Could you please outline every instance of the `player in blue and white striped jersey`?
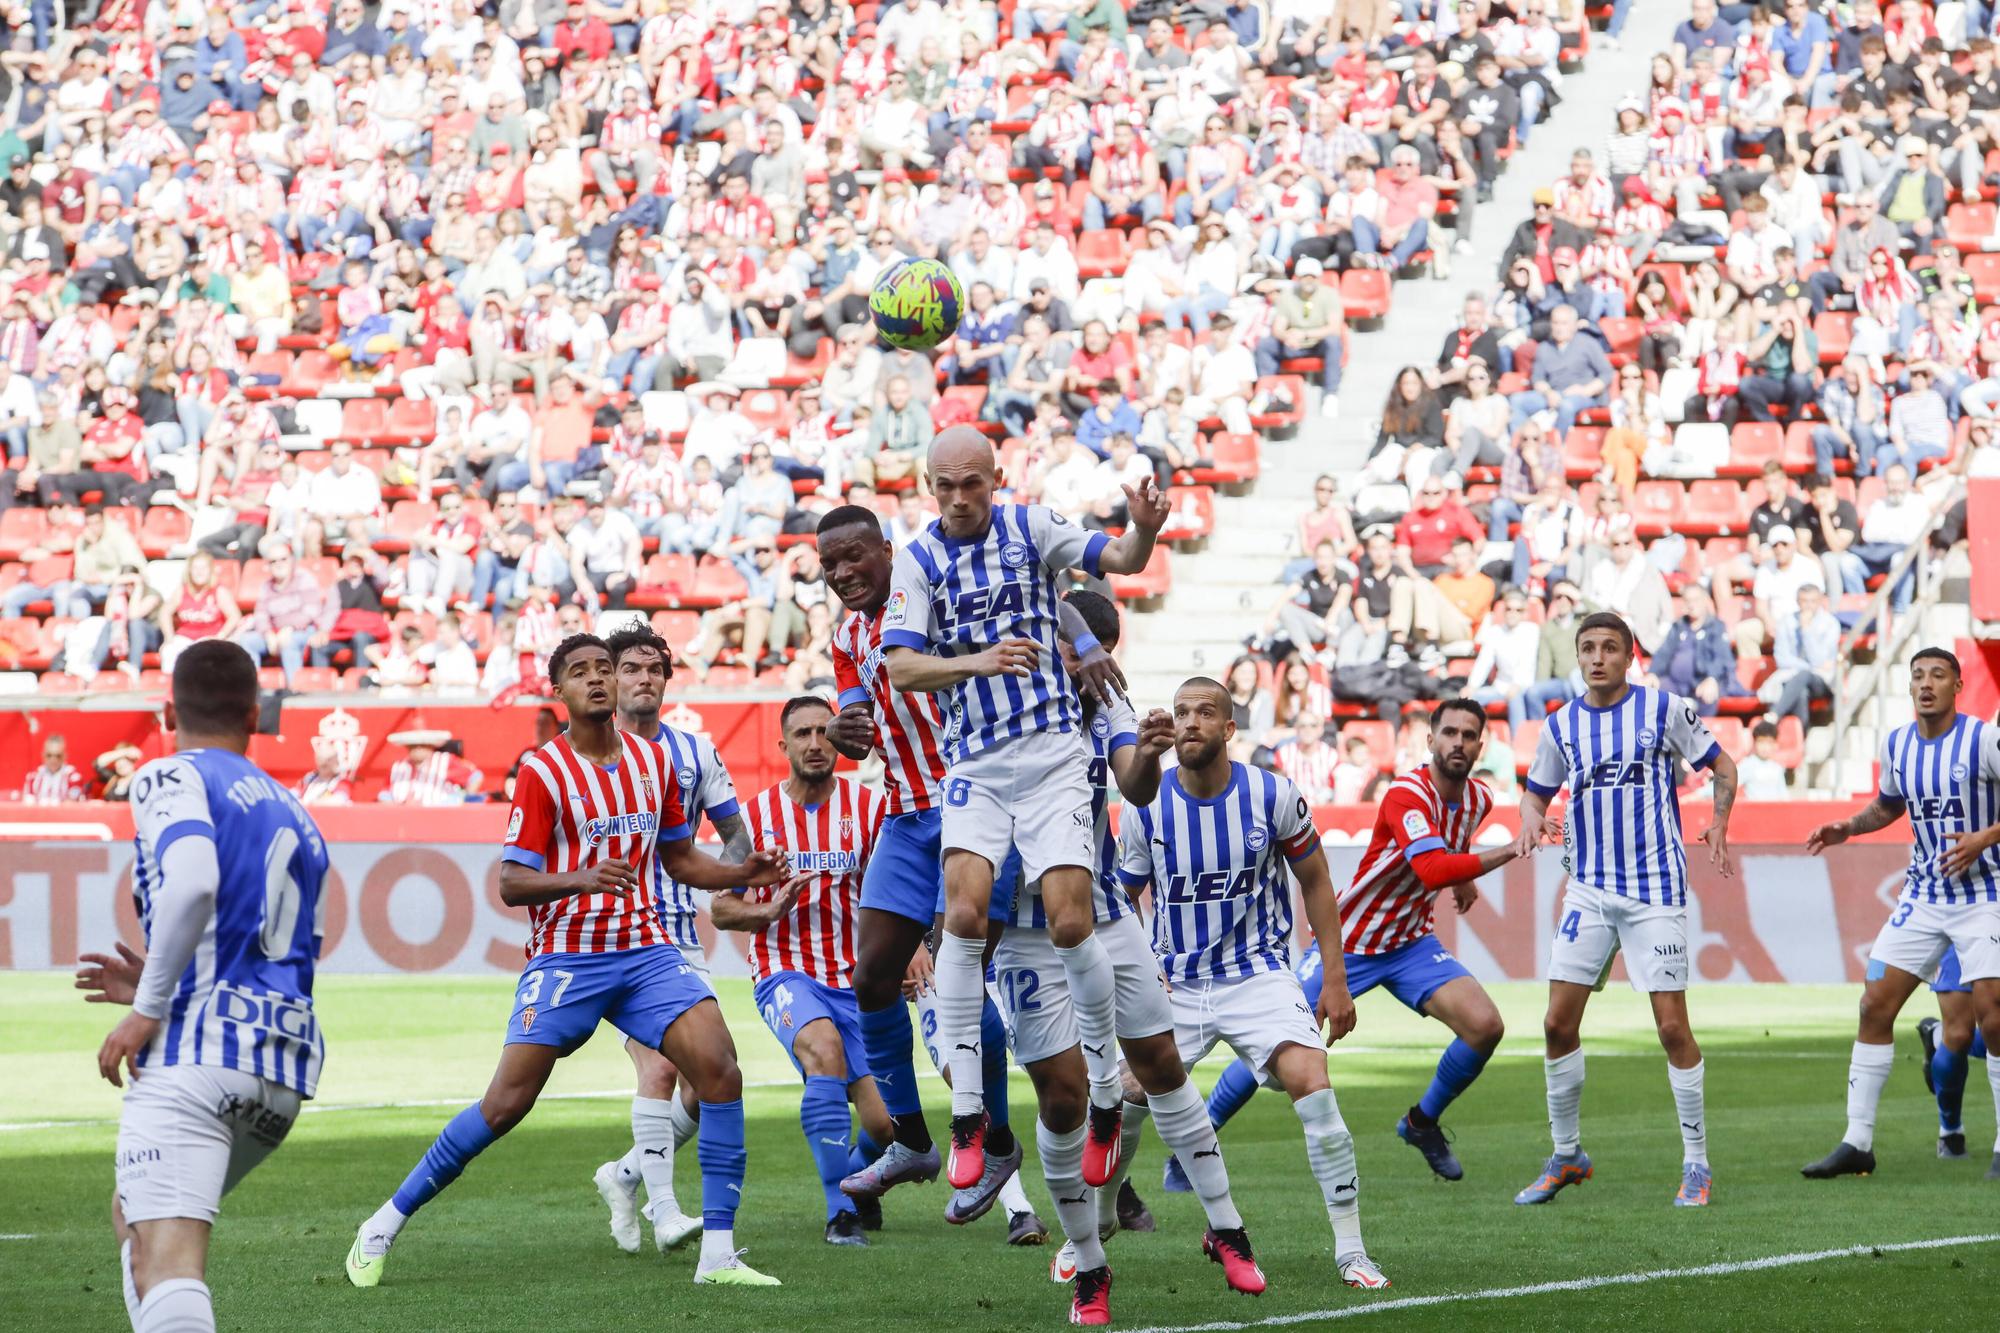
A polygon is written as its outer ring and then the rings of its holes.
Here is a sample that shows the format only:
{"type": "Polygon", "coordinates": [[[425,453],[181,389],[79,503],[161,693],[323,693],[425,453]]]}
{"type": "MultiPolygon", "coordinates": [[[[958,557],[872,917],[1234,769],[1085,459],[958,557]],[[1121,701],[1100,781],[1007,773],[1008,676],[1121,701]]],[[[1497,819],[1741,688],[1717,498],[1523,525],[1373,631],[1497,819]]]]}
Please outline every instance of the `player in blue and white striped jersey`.
{"type": "MultiPolygon", "coordinates": [[[[1884,738],[1878,794],[1860,813],[1815,829],[1805,845],[1813,855],[1856,836],[1885,828],[1907,813],[1913,838],[1905,889],[1872,947],[1848,1079],[1847,1129],[1832,1154],[1802,1169],[1808,1179],[1873,1172],[1872,1138],[1877,1104],[1894,1058],[1894,1020],[1917,986],[1936,974],[1945,955],[1956,950],[1960,983],[1970,985],[1974,1015],[1989,1050],[2000,1049],[2000,728],[1957,711],[1962,675],[1955,655],[1939,647],[1916,652],[1909,666],[1915,720],[1884,738]]],[[[2000,1112],[2000,1061],[1989,1057],[1986,1071],[2000,1112]]],[[[1989,1179],[2000,1179],[2000,1141],[1996,1141],[1989,1179]]]]}
{"type": "MultiPolygon", "coordinates": [[[[613,1240],[627,1253],[638,1252],[641,1212],[651,1222],[657,1249],[664,1253],[700,1233],[702,1220],[681,1210],[673,1186],[675,1155],[697,1137],[700,1103],[684,1085],[677,1097],[678,1071],[663,1053],[628,1037],[624,1047],[635,1068],[637,1085],[630,1109],[633,1145],[623,1157],[599,1166],[593,1181],[609,1209],[613,1240]],[[643,1180],[649,1200],[642,1210],[637,1205],[637,1188],[643,1180]]],[[[672,671],[669,647],[645,622],[637,621],[606,638],[616,672],[618,729],[656,741],[668,752],[691,826],[705,814],[728,859],[741,860],[751,849],[751,840],[728,769],[707,737],[665,725],[660,716],[665,685],[672,671]]],[[[696,927],[697,890],[675,880],[657,858],[650,890],[663,925],[685,962],[706,981],[710,972],[696,927]]]]}
{"type": "MultiPolygon", "coordinates": [[[[995,870],[1017,851],[1026,883],[1040,881],[1056,949],[1069,980],[1089,1074],[1091,1108],[1086,1128],[1084,1179],[1100,1187],[1116,1169],[1121,1091],[1114,1042],[1115,985],[1111,963],[1093,932],[1089,786],[1078,691],[1058,658],[1059,594],[1055,575],[1076,567],[1094,575],[1135,574],[1146,568],[1169,508],[1150,478],[1125,491],[1131,521],[1118,539],[1080,530],[1045,506],[993,504],[998,471],[992,447],[976,429],[960,426],[939,433],[926,461],[941,516],[897,554],[880,636],[890,682],[897,691],[946,693],[949,760],[941,824],[946,912],[935,963],[938,1022],[953,1072],[953,1118],[947,1175],[955,1189],[968,1188],[985,1173],[985,1135],[980,1019],[984,996],[982,963],[995,870]]],[[[1104,694],[1117,669],[1098,643],[1078,642],[1083,687],[1104,694]]]]}
{"type": "Polygon", "coordinates": [[[1170,982],[1177,1053],[1188,1069],[1224,1042],[1268,1085],[1285,1089],[1304,1127],[1308,1157],[1330,1217],[1341,1279],[1352,1287],[1378,1288],[1390,1285],[1363,1247],[1358,1212],[1358,1177],[1352,1140],[1328,1080],[1326,1046],[1353,1030],[1356,1015],[1339,952],[1327,957],[1319,1002],[1309,1006],[1291,960],[1291,879],[1297,879],[1308,920],[1319,939],[1342,939],[1337,897],[1307,802],[1289,778],[1229,760],[1226,747],[1236,731],[1226,687],[1198,676],[1184,683],[1175,695],[1172,714],[1178,767],[1163,776],[1159,794],[1149,806],[1127,812],[1121,831],[1119,879],[1130,891],[1153,888],[1154,946],[1170,982]]]}
{"type": "Polygon", "coordinates": [[[1548,718],[1530,764],[1516,853],[1529,856],[1540,842],[1549,801],[1566,785],[1570,797],[1564,822],[1566,885],[1549,960],[1550,999],[1545,1019],[1545,1076],[1554,1150],[1540,1178],[1516,1196],[1517,1204],[1539,1204],[1592,1174],[1592,1162],[1580,1147],[1580,1104],[1585,1070],[1579,1028],[1590,993],[1601,987],[1616,954],[1623,952],[1633,988],[1648,994],[1668,1067],[1685,1152],[1676,1206],[1704,1206],[1713,1185],[1706,1149],[1703,1059],[1689,1026],[1685,998],[1691,961],[1687,945],[1687,859],[1676,792],[1679,762],[1713,770],[1714,814],[1702,838],[1720,875],[1732,875],[1726,832],[1737,787],[1735,763],[1716,743],[1690,699],[1628,682],[1636,645],[1629,625],[1613,612],[1598,612],[1579,621],[1575,641],[1585,692],[1548,718]]]}
{"type": "MultiPolygon", "coordinates": [[[[1090,1324],[1108,1321],[1110,1274],[1100,1240],[1119,1226],[1117,1200],[1128,1158],[1149,1115],[1156,1119],[1162,1138],[1185,1165],[1208,1218],[1202,1250],[1222,1266],[1230,1288],[1255,1295],[1266,1287],[1230,1192],[1227,1174],[1203,1098],[1187,1076],[1173,1040],[1175,1024],[1167,994],[1135,905],[1115,881],[1118,847],[1108,819],[1111,783],[1134,808],[1153,801],[1161,786],[1160,758],[1173,743],[1173,723],[1163,710],[1151,710],[1142,722],[1123,696],[1105,703],[1085,698],[1083,728],[1089,738],[1095,861],[1092,894],[1097,933],[1112,961],[1116,983],[1116,1035],[1128,1066],[1117,1168],[1093,1198],[1081,1176],[1086,1067],[1067,979],[1051,939],[1039,885],[1025,885],[1015,896],[1012,915],[993,957],[995,975],[1011,1028],[1015,1058],[1030,1073],[1041,1107],[1036,1136],[1044,1174],[1067,1240],[1050,1267],[1052,1278],[1076,1282],[1071,1322],[1090,1324]]],[[[1080,590],[1067,598],[1091,636],[1109,649],[1119,638],[1118,612],[1107,598],[1080,590]]],[[[1072,671],[1080,665],[1067,638],[1060,645],[1062,660],[1072,671]]]]}
{"type": "Polygon", "coordinates": [[[118,1087],[122,1065],[134,1078],[119,1119],[115,1221],[122,1243],[126,1302],[134,1329],[214,1329],[212,1302],[204,1277],[210,1232],[222,1197],[284,1139],[316,1085],[325,1052],[311,997],[324,920],[325,845],[311,816],[292,795],[244,756],[258,713],[257,666],[239,646],[219,638],[191,646],[177,661],[164,725],[176,734],[176,753],[143,765],[130,786],[136,840],[134,894],[149,953],[143,960],[91,958],[79,983],[134,1010],[110,1033],[97,1056],[101,1075],[118,1087]]]}

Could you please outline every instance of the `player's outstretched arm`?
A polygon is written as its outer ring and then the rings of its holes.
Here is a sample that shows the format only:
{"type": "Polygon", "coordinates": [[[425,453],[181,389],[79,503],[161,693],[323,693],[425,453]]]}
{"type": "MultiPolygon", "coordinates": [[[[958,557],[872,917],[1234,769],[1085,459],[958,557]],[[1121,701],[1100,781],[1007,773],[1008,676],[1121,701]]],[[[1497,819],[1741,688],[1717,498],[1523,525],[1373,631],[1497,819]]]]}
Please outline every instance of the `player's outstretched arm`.
{"type": "Polygon", "coordinates": [[[726,860],[740,862],[747,858],[753,847],[753,840],[744,817],[740,810],[719,820],[711,819],[711,824],[723,846],[726,860]]]}
{"type": "Polygon", "coordinates": [[[1713,863],[1724,878],[1734,877],[1734,866],[1728,845],[1728,824],[1738,788],[1738,774],[1734,760],[1724,752],[1718,752],[1713,762],[1713,817],[1709,826],[1699,838],[1708,845],[1713,863]]]}
{"type": "Polygon", "coordinates": [[[1111,757],[1111,767],[1121,795],[1132,806],[1148,806],[1157,796],[1161,779],[1160,757],[1173,747],[1173,726],[1171,718],[1163,709],[1153,709],[1139,720],[1137,743],[1114,751],[1111,757]]]}
{"type": "Polygon", "coordinates": [[[779,883],[789,875],[788,858],[780,849],[756,849],[737,861],[720,861],[697,850],[691,838],[656,843],[657,852],[667,873],[680,882],[696,889],[712,892],[724,892],[779,883]]]}
{"type": "Polygon", "coordinates": [[[1352,1031],[1356,1021],[1355,1006],[1348,987],[1340,941],[1343,937],[1337,898],[1323,849],[1316,845],[1306,856],[1291,861],[1291,870],[1299,882],[1305,912],[1320,946],[1323,971],[1321,993],[1315,1016],[1331,1045],[1352,1031]]]}
{"type": "Polygon", "coordinates": [[[1830,822],[1815,829],[1808,837],[1805,847],[1808,854],[1817,855],[1826,848],[1839,845],[1854,837],[1877,831],[1895,822],[1904,812],[1904,804],[1899,800],[1878,794],[1866,807],[1847,819],[1830,822]]]}
{"type": "Polygon", "coordinates": [[[576,894],[602,892],[629,894],[638,886],[637,872],[629,862],[614,858],[570,872],[552,873],[533,869],[520,861],[502,860],[499,896],[507,906],[522,907],[553,902],[576,894]]]}
{"type": "Polygon", "coordinates": [[[1515,856],[1524,858],[1532,855],[1541,837],[1550,798],[1530,790],[1524,794],[1519,807],[1520,833],[1513,845],[1515,856]]]}
{"type": "MultiPolygon", "coordinates": [[[[1108,707],[1117,696],[1127,693],[1128,685],[1117,662],[1092,634],[1082,614],[1066,601],[1060,601],[1057,606],[1061,637],[1070,643],[1078,658],[1076,677],[1079,688],[1087,696],[1094,696],[1108,707]]],[[[1150,802],[1151,796],[1142,799],[1150,802]]]]}
{"type": "Polygon", "coordinates": [[[723,892],[714,894],[710,901],[711,920],[717,929],[751,932],[761,932],[793,909],[802,890],[810,880],[810,875],[793,876],[766,901],[753,901],[743,892],[723,892]]]}
{"type": "Polygon", "coordinates": [[[891,647],[884,656],[892,686],[900,692],[931,693],[950,689],[970,678],[1009,675],[1025,678],[1033,674],[1041,653],[1040,645],[1029,639],[1009,639],[994,645],[980,652],[951,657],[942,657],[905,646],[891,647]]]}
{"type": "Polygon", "coordinates": [[[828,739],[837,751],[845,757],[858,762],[866,759],[876,747],[879,740],[872,708],[867,702],[855,702],[844,707],[837,712],[828,727],[828,739]]]}
{"type": "Polygon", "coordinates": [[[133,1002],[146,957],[120,941],[115,945],[116,954],[87,953],[80,956],[74,984],[76,989],[86,991],[85,1002],[129,1005],[133,1002]]]}
{"type": "Polygon", "coordinates": [[[1150,562],[1158,535],[1170,512],[1166,498],[1151,477],[1141,480],[1137,485],[1123,487],[1127,500],[1130,521],[1122,534],[1104,546],[1098,557],[1099,572],[1106,574],[1136,574],[1142,572],[1150,562]]]}

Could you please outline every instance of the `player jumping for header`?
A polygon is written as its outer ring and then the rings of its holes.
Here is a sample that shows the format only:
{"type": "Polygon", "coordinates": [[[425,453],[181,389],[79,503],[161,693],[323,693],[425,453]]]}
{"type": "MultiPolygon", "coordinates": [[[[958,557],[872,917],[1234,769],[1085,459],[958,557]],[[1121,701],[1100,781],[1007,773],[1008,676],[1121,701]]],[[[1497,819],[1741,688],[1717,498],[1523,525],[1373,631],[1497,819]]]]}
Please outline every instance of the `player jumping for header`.
{"type": "Polygon", "coordinates": [[[259,709],[257,664],[237,644],[213,638],[191,646],[176,663],[163,725],[175,736],[176,753],[141,766],[129,789],[135,829],[134,894],[148,954],[85,955],[77,982],[91,1001],[132,1005],[99,1049],[99,1073],[122,1088],[121,1065],[134,1079],[120,1111],[113,1221],[120,1240],[126,1308],[136,1333],[212,1333],[216,1326],[205,1267],[221,1198],[283,1141],[315,1089],[325,1052],[311,997],[325,911],[326,848],[312,818],[295,798],[245,757],[259,709]]]}
{"type": "MultiPolygon", "coordinates": [[[[970,1186],[985,1173],[981,1019],[988,912],[997,869],[1016,849],[1026,881],[1040,881],[1052,939],[1069,982],[1091,1089],[1080,1170],[1086,1183],[1100,1186],[1114,1174],[1119,1151],[1122,1090],[1114,1028],[1116,981],[1111,961],[1093,932],[1091,802],[1079,696],[1057,654],[1058,572],[1078,567],[1093,575],[1136,574],[1146,567],[1169,508],[1150,478],[1125,489],[1131,523],[1119,538],[1083,531],[1043,505],[994,505],[998,472],[991,445],[975,428],[960,426],[941,431],[930,447],[927,470],[941,515],[898,554],[881,634],[890,682],[899,691],[947,692],[949,758],[942,823],[947,915],[935,962],[940,1042],[951,1062],[953,1119],[948,1177],[955,1188],[970,1186]]],[[[1070,1164],[1044,1160],[1044,1171],[1067,1177],[1070,1164]]]]}
{"type": "Polygon", "coordinates": [[[1183,684],[1174,697],[1172,719],[1179,766],[1162,777],[1159,796],[1148,806],[1127,810],[1121,829],[1118,877],[1134,893],[1150,884],[1154,897],[1154,949],[1167,975],[1177,1051],[1184,1067],[1192,1068],[1219,1042],[1225,1043],[1267,1083],[1285,1089],[1303,1126],[1309,1163],[1330,1217],[1340,1278],[1349,1286],[1374,1289],[1391,1285],[1365,1251],[1359,1222],[1358,1175],[1353,1143],[1329,1083],[1326,1048],[1353,1030],[1356,1014],[1339,954],[1328,960],[1317,1004],[1308,1004],[1291,965],[1292,877],[1297,879],[1308,920],[1319,939],[1343,939],[1337,896],[1308,804],[1289,778],[1229,760],[1227,746],[1235,732],[1230,695],[1219,682],[1198,676],[1183,684]]]}
{"type": "MultiPolygon", "coordinates": [[[[673,1063],[654,1048],[628,1036],[624,1047],[635,1068],[637,1086],[631,1105],[633,1144],[624,1157],[599,1166],[593,1181],[609,1209],[612,1234],[622,1251],[637,1253],[641,1239],[636,1191],[643,1181],[649,1198],[643,1213],[652,1224],[657,1248],[663,1252],[679,1246],[702,1229],[701,1218],[683,1213],[673,1190],[674,1155],[696,1139],[698,1108],[691,1086],[680,1081],[673,1063]]],[[[729,772],[707,737],[665,725],[660,716],[663,693],[673,671],[667,645],[646,623],[636,623],[606,638],[617,677],[617,716],[619,729],[658,742],[664,749],[676,775],[692,830],[705,813],[728,858],[741,861],[750,848],[750,839],[729,772]]],[[[696,928],[696,890],[669,877],[660,858],[655,857],[649,889],[662,924],[684,960],[706,983],[711,973],[696,928]]]]}
{"type": "Polygon", "coordinates": [[[583,1046],[602,1019],[668,1057],[701,1098],[697,1153],[703,1178],[703,1237],[695,1281],[703,1285],[772,1286],[778,1281],[747,1266],[732,1242],[746,1159],[740,1073],[732,1039],[711,990],[669,940],[649,893],[655,856],[675,880],[709,892],[779,883],[787,874],[782,852],[753,851],[740,863],[720,863],[695,850],[677,778],[663,746],[615,727],[616,674],[604,641],[583,633],[560,642],[548,661],[549,681],[570,716],[568,729],[522,761],[502,856],[500,891],[504,903],[528,907],[532,932],[499,1066],[483,1098],[454,1117],[391,1199],[362,1224],[346,1258],[347,1275],[358,1288],[380,1285],[388,1250],[409,1218],[457,1178],[469,1162],[525,1118],[561,1057],[583,1046]]]}
{"type": "MultiPolygon", "coordinates": [[[[1432,932],[1437,895],[1448,888],[1461,915],[1478,899],[1473,880],[1516,858],[1513,843],[1474,853],[1471,841],[1493,806],[1491,790],[1472,776],[1487,734],[1484,709],[1475,701],[1460,698],[1440,702],[1430,714],[1430,762],[1393,782],[1380,801],[1369,846],[1339,904],[1343,930],[1342,950],[1350,993],[1356,998],[1381,985],[1407,1007],[1444,1023],[1454,1034],[1425,1093],[1395,1126],[1397,1135],[1419,1150],[1436,1175],[1455,1182],[1464,1173],[1438,1121],[1444,1110],[1478,1077],[1503,1037],[1503,1022],[1490,996],[1432,932]]],[[[1249,1100],[1257,1085],[1256,1075],[1240,1059],[1226,1069],[1208,1099],[1209,1114],[1219,1127],[1249,1100]]],[[[1308,1000],[1316,1003],[1323,976],[1322,941],[1314,939],[1297,970],[1308,1000]]],[[[1169,1168],[1167,1188],[1184,1188],[1174,1162],[1169,1168]]]]}
{"type": "MultiPolygon", "coordinates": [[[[2000,729],[1958,711],[1961,665],[1948,650],[1927,647],[1913,655],[1909,671],[1915,721],[1889,733],[1882,746],[1879,794],[1856,815],[1814,829],[1805,846],[1813,854],[1909,816],[1913,837],[1905,889],[1871,949],[1848,1080],[1847,1129],[1832,1153],[1802,1169],[1808,1179],[1873,1173],[1872,1141],[1877,1104],[1894,1059],[1894,1020],[1921,980],[1934,975],[1945,952],[1955,949],[1961,980],[1969,984],[1975,1017],[1990,1052],[2000,1039],[2000,729]]],[[[2000,1112],[2000,1062],[1988,1057],[1987,1074],[2000,1112]]],[[[2000,1141],[1987,1177],[2000,1181],[2000,1141]]]]}
{"type": "Polygon", "coordinates": [[[1689,1026],[1685,996],[1692,960],[1687,947],[1687,859],[1676,792],[1676,759],[1713,771],[1713,818],[1702,838],[1720,875],[1733,875],[1726,834],[1737,787],[1736,769],[1686,698],[1628,682],[1635,642],[1628,624],[1615,613],[1599,612],[1580,621],[1574,642],[1586,692],[1549,717],[1530,764],[1516,851],[1527,857],[1541,840],[1548,803],[1566,784],[1570,793],[1564,826],[1566,871],[1569,877],[1550,954],[1550,998],[1545,1020],[1545,1073],[1553,1149],[1540,1178],[1515,1197],[1518,1204],[1540,1204],[1592,1175],[1592,1161],[1580,1148],[1580,1106],[1585,1069],[1579,1029],[1589,995],[1603,984],[1615,955],[1622,949],[1634,989],[1647,993],[1664,1050],[1684,1147],[1684,1161],[1675,1206],[1706,1206],[1713,1186],[1706,1145],[1703,1058],[1689,1026]]]}

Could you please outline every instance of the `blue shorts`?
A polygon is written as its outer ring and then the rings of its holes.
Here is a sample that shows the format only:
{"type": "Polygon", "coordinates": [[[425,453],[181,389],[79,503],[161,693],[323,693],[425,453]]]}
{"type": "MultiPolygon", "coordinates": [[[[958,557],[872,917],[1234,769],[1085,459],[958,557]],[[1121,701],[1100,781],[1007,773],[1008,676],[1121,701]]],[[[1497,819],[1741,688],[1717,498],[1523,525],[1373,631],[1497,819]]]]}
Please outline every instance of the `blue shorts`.
{"type": "Polygon", "coordinates": [[[1955,948],[1948,948],[1940,961],[1936,978],[1931,984],[1933,993],[1970,993],[1972,987],[1962,979],[1959,960],[1955,948]]]}
{"type": "MultiPolygon", "coordinates": [[[[1386,987],[1399,1002],[1421,1015],[1424,1003],[1441,987],[1454,979],[1472,975],[1433,935],[1427,935],[1388,953],[1370,955],[1348,954],[1343,956],[1351,996],[1357,998],[1378,986],[1386,987]]],[[[1317,1006],[1322,976],[1319,948],[1316,940],[1296,970],[1311,1005],[1317,1006]]]]}
{"type": "MultiPolygon", "coordinates": [[[[945,906],[942,866],[942,813],[936,808],[902,813],[885,820],[864,872],[860,901],[861,908],[888,912],[920,923],[927,929],[945,906]]],[[[1018,853],[1011,853],[995,879],[988,919],[1005,921],[1011,914],[1014,889],[1022,873],[1018,853]]]]}
{"type": "Polygon", "coordinates": [[[694,1005],[714,995],[700,974],[670,943],[614,952],[543,954],[530,961],[521,976],[505,1044],[534,1044],[558,1047],[566,1054],[584,1045],[602,1020],[655,1051],[673,1022],[694,1005]]]}
{"type": "Polygon", "coordinates": [[[804,1071],[793,1047],[798,1033],[813,1021],[824,1019],[832,1023],[842,1042],[848,1084],[870,1074],[859,1022],[858,1002],[852,990],[833,988],[794,970],[775,973],[755,984],[754,1000],[765,1022],[803,1077],[804,1071]]]}

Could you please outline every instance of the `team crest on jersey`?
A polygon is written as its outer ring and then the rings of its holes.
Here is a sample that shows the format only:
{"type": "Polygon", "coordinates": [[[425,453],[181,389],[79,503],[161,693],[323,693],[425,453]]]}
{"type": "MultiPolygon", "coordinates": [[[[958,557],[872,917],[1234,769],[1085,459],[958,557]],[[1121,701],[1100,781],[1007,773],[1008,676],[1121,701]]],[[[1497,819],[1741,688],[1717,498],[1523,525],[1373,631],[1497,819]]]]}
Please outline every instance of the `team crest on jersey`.
{"type": "Polygon", "coordinates": [[[1099,712],[1093,716],[1091,723],[1091,730],[1094,735],[1101,738],[1109,734],[1111,725],[1109,717],[1105,713],[1099,712]]]}
{"type": "Polygon", "coordinates": [[[1403,826],[1407,835],[1413,839],[1425,837],[1430,834],[1430,828],[1422,812],[1412,810],[1406,813],[1403,819],[1403,826]]]}
{"type": "Polygon", "coordinates": [[[854,832],[854,821],[850,818],[843,818],[838,821],[838,838],[844,842],[852,840],[854,832]]]}
{"type": "Polygon", "coordinates": [[[1009,568],[1018,569],[1026,568],[1032,562],[1032,554],[1028,547],[1019,543],[1005,543],[1000,550],[1000,562],[1009,568]]]}
{"type": "Polygon", "coordinates": [[[536,1019],[537,1011],[532,1005],[523,1009],[521,1013],[521,1030],[525,1034],[531,1031],[536,1019]]]}
{"type": "Polygon", "coordinates": [[[691,794],[697,783],[697,775],[695,770],[691,765],[680,769],[677,773],[677,779],[683,791],[691,794]]]}
{"type": "Polygon", "coordinates": [[[1963,782],[1967,779],[1969,771],[1967,766],[1963,764],[1954,764],[1951,770],[1951,777],[1954,782],[1963,782]]]}
{"type": "Polygon", "coordinates": [[[1651,728],[1642,728],[1637,735],[1639,745],[1643,748],[1653,747],[1657,739],[1656,733],[1651,728]]]}
{"type": "Polygon", "coordinates": [[[902,625],[906,617],[908,599],[906,590],[899,589],[892,591],[884,607],[882,623],[885,627],[902,625]]]}
{"type": "Polygon", "coordinates": [[[654,783],[650,774],[641,773],[639,782],[642,798],[647,805],[657,804],[657,796],[654,783]]]}
{"type": "Polygon", "coordinates": [[[1268,831],[1263,826],[1254,826],[1247,831],[1245,838],[1245,843],[1251,852],[1261,852],[1267,845],[1269,841],[1268,831]]]}
{"type": "Polygon", "coordinates": [[[511,813],[505,841],[511,844],[519,837],[523,829],[524,823],[524,811],[517,806],[511,813]]]}

